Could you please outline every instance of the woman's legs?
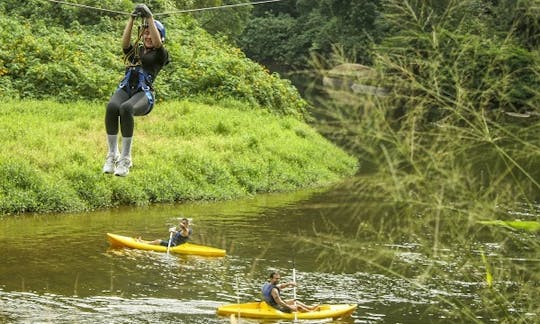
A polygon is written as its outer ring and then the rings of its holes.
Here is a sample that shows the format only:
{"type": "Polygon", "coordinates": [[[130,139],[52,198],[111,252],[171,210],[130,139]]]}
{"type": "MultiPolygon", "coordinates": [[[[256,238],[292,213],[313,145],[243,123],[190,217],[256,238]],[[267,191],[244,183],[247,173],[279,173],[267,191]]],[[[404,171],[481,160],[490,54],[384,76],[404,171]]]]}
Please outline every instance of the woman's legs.
{"type": "Polygon", "coordinates": [[[150,107],[148,100],[145,93],[141,91],[136,93],[130,98],[122,102],[119,108],[120,125],[121,129],[122,137],[132,137],[134,130],[134,116],[140,116],[144,115],[149,111],[150,107]]]}
{"type": "Polygon", "coordinates": [[[297,300],[286,300],[285,302],[290,305],[296,305],[298,311],[302,312],[306,312],[315,311],[319,309],[319,305],[315,305],[309,306],[297,300]]]}
{"type": "Polygon", "coordinates": [[[118,89],[113,95],[106,107],[105,120],[105,125],[107,136],[108,152],[105,163],[103,167],[103,173],[113,173],[119,158],[118,145],[118,134],[120,110],[121,104],[129,98],[128,94],[124,90],[118,89]]]}
{"type": "Polygon", "coordinates": [[[122,103],[119,107],[120,128],[122,135],[122,151],[116,168],[114,174],[118,176],[125,176],[129,173],[129,169],[132,165],[131,158],[131,148],[134,129],[134,116],[141,116],[146,114],[150,109],[150,105],[145,93],[143,92],[137,92],[130,98],[122,103]]]}

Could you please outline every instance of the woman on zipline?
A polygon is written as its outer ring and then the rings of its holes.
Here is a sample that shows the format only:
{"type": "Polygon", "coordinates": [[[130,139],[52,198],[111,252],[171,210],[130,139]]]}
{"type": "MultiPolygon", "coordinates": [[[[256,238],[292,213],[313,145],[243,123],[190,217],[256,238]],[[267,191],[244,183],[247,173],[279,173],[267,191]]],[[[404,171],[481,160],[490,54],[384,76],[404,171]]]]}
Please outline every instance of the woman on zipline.
{"type": "Polygon", "coordinates": [[[122,41],[122,46],[127,67],[124,78],[110,100],[106,108],[105,120],[108,148],[108,152],[103,169],[104,173],[126,176],[132,164],[131,151],[134,128],[134,116],[142,116],[150,113],[154,105],[155,98],[152,84],[162,67],[169,62],[169,54],[163,46],[165,38],[165,28],[159,21],[155,20],[149,8],[143,4],[138,4],[132,13],[123,32],[122,41]],[[143,18],[146,23],[134,46],[131,42],[131,38],[134,21],[139,16],[143,18]],[[119,124],[121,129],[122,140],[121,155],[118,148],[118,134],[119,124]],[[142,37],[143,46],[139,46],[139,41],[142,37]]]}

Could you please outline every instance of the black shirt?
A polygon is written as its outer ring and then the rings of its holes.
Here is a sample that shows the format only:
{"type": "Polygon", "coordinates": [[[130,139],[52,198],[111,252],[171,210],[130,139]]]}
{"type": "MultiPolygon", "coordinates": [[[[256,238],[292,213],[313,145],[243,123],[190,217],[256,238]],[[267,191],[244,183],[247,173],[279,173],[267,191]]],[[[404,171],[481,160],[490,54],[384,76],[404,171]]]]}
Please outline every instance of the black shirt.
{"type": "MultiPolygon", "coordinates": [[[[167,64],[169,60],[169,56],[167,51],[164,47],[148,49],[146,53],[144,53],[144,47],[140,46],[138,49],[139,53],[140,61],[145,72],[151,75],[153,81],[157,76],[162,67],[167,64]]],[[[131,44],[127,49],[123,49],[126,59],[130,64],[135,65],[138,63],[135,54],[134,48],[131,44]]]]}

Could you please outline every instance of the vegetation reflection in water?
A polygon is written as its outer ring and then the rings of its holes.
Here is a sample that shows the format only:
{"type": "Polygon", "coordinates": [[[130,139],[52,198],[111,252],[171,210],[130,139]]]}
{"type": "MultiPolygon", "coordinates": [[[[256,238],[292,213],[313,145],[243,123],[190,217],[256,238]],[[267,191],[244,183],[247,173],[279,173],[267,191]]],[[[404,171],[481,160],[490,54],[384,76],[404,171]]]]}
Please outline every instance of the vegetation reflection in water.
{"type": "MultiPolygon", "coordinates": [[[[372,200],[373,194],[368,188],[371,179],[365,177],[352,181],[342,189],[349,194],[334,195],[335,207],[325,210],[323,215],[327,220],[327,227],[332,228],[332,233],[320,232],[315,235],[301,235],[299,245],[313,249],[314,244],[322,249],[317,256],[319,269],[323,271],[356,268],[369,275],[361,281],[360,296],[384,309],[391,304],[383,313],[391,321],[402,321],[408,309],[412,314],[420,311],[419,320],[428,318],[440,320],[482,322],[506,318],[521,322],[533,322],[538,312],[538,301],[539,263],[538,253],[540,249],[537,231],[513,230],[504,227],[490,226],[471,221],[470,217],[488,217],[484,214],[474,215],[460,215],[450,211],[429,214],[417,204],[404,205],[372,200]],[[337,214],[348,215],[348,220],[340,220],[348,225],[346,231],[332,220],[337,214]],[[418,308],[417,303],[427,306],[418,308]]],[[[499,209],[498,216],[519,213],[523,216],[528,214],[529,206],[524,206],[522,211],[517,205],[514,211],[499,209]]],[[[532,220],[538,212],[529,215],[532,220]]]]}
{"type": "MultiPolygon", "coordinates": [[[[351,318],[333,323],[389,322],[434,322],[468,317],[483,321],[502,317],[501,313],[485,306],[502,302],[496,298],[533,299],[538,262],[534,243],[538,234],[470,223],[465,219],[420,214],[414,209],[370,199],[359,191],[370,179],[358,178],[324,192],[307,192],[288,195],[268,195],[245,201],[124,209],[80,215],[18,217],[5,219],[0,232],[4,248],[0,253],[4,264],[0,271],[2,308],[0,319],[10,322],[23,322],[27,320],[66,322],[115,322],[176,321],[182,323],[226,323],[228,319],[216,317],[215,310],[219,305],[260,299],[259,287],[271,269],[280,269],[284,281],[291,279],[293,257],[296,265],[299,298],[310,303],[359,303],[359,308],[351,318]],[[225,258],[208,258],[163,254],[152,252],[109,248],[104,234],[109,231],[160,238],[180,213],[193,218],[195,241],[227,248],[228,254],[225,258]],[[494,278],[492,289],[486,282],[486,266],[481,255],[486,257],[494,278]],[[37,238],[31,245],[16,239],[21,236],[37,238]],[[41,230],[47,224],[47,235],[41,230]]],[[[506,310],[531,321],[525,309],[506,310]]]]}
{"type": "MultiPolygon", "coordinates": [[[[244,201],[174,205],[163,205],[146,208],[129,208],[83,214],[6,217],[1,224],[0,240],[5,248],[0,251],[0,257],[5,261],[0,271],[0,299],[5,302],[0,313],[0,318],[8,322],[23,322],[30,318],[34,321],[75,322],[117,322],[174,321],[186,323],[217,323],[223,321],[215,315],[216,306],[226,303],[258,299],[260,286],[271,269],[283,269],[284,279],[291,272],[290,234],[296,233],[306,221],[317,223],[317,218],[300,211],[302,205],[317,191],[306,191],[282,195],[263,195],[244,201]],[[109,231],[152,238],[164,236],[169,225],[181,215],[192,218],[195,231],[194,242],[227,248],[228,254],[225,258],[207,258],[194,256],[168,255],[152,252],[109,248],[105,234],[109,231]],[[19,237],[33,238],[31,242],[26,242],[19,237]]],[[[304,283],[305,290],[300,294],[308,300],[317,296],[308,296],[316,288],[308,277],[317,271],[310,262],[312,256],[297,254],[297,263],[303,267],[298,272],[298,280],[304,283]]],[[[321,301],[328,302],[332,300],[354,302],[356,298],[356,290],[337,286],[343,291],[338,295],[320,295],[321,301]]],[[[332,281],[339,282],[339,276],[332,281]]]]}

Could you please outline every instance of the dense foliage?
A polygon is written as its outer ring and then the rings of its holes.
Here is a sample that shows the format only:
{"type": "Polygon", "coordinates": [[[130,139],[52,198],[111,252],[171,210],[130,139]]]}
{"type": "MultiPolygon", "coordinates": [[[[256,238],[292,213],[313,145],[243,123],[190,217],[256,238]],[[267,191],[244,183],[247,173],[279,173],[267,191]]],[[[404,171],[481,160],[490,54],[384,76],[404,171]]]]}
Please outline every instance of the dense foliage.
{"type": "Polygon", "coordinates": [[[517,45],[527,50],[537,49],[539,45],[540,16],[537,1],[493,0],[477,0],[459,1],[453,0],[431,1],[407,1],[402,4],[404,10],[409,12],[399,26],[388,22],[387,18],[398,14],[392,7],[395,1],[379,0],[345,1],[339,0],[290,0],[253,7],[253,15],[240,38],[239,43],[248,56],[271,66],[278,65],[290,68],[304,68],[309,66],[313,55],[320,56],[332,66],[340,61],[343,55],[348,61],[371,65],[377,52],[375,46],[400,33],[411,33],[411,24],[423,21],[428,23],[417,28],[428,28],[432,23],[439,21],[439,26],[452,33],[470,34],[482,39],[487,35],[489,40],[496,35],[503,39],[511,30],[512,40],[507,46],[517,45]]]}
{"type": "MultiPolygon", "coordinates": [[[[322,256],[335,272],[335,264],[357,262],[369,272],[384,273],[417,285],[430,294],[435,290],[443,292],[429,311],[430,321],[530,323],[540,314],[537,255],[540,250],[538,235],[509,227],[494,229],[479,224],[520,221],[538,224],[540,195],[540,64],[538,36],[540,14],[538,1],[428,0],[384,0],[380,23],[387,35],[374,49],[374,64],[371,73],[351,73],[349,82],[318,112],[327,115],[320,128],[362,160],[364,176],[348,189],[356,194],[358,203],[350,206],[345,202],[343,206],[354,213],[349,222],[359,231],[346,238],[339,232],[328,241],[337,242],[322,256]],[[352,93],[350,83],[358,88],[374,78],[385,91],[352,93]],[[455,283],[465,283],[472,300],[465,302],[456,295],[455,283]],[[375,250],[354,236],[371,237],[375,250]],[[397,262],[403,255],[413,256],[416,261],[397,262]],[[376,201],[369,212],[365,201],[376,201]]],[[[307,242],[323,245],[326,237],[318,237],[307,242]]],[[[403,314],[412,310],[398,306],[403,314]]]]}
{"type": "Polygon", "coordinates": [[[314,55],[320,55],[328,59],[337,51],[354,60],[365,64],[371,62],[371,52],[373,44],[381,34],[376,25],[377,19],[380,15],[380,0],[364,0],[354,1],[332,0],[298,0],[296,1],[287,1],[255,7],[253,17],[249,22],[239,40],[239,44],[249,57],[270,65],[279,65],[291,68],[304,68],[309,66],[310,57],[314,55]]]}
{"type": "Polygon", "coordinates": [[[529,43],[523,41],[521,31],[516,29],[522,17],[515,17],[513,23],[500,27],[497,22],[504,17],[520,12],[521,4],[516,4],[503,17],[495,5],[482,1],[462,1],[458,3],[451,1],[438,1],[433,6],[424,1],[409,1],[407,5],[388,0],[385,7],[385,22],[390,26],[388,35],[377,49],[380,66],[388,77],[386,86],[395,89],[394,98],[399,103],[395,106],[406,111],[415,106],[415,116],[422,116],[428,122],[442,119],[452,114],[452,110],[460,109],[466,119],[466,111],[495,110],[517,112],[536,110],[540,103],[539,89],[540,85],[540,56],[538,50],[530,50],[525,47],[529,43]],[[444,107],[452,107],[450,111],[444,107]]]}
{"type": "MultiPolygon", "coordinates": [[[[426,186],[431,193],[432,179],[460,180],[470,188],[462,188],[448,184],[444,194],[448,200],[459,199],[463,192],[482,193],[494,200],[501,199],[502,192],[492,191],[503,184],[519,188],[519,196],[526,201],[538,200],[539,179],[537,130],[540,101],[540,51],[527,49],[532,43],[523,41],[520,21],[525,17],[518,14],[528,2],[499,2],[499,6],[510,6],[506,17],[513,17],[514,22],[495,27],[497,19],[501,19],[500,7],[485,1],[433,1],[413,0],[405,1],[389,0],[384,2],[384,24],[388,35],[375,49],[375,69],[379,86],[385,89],[385,96],[362,96],[356,93],[349,102],[340,101],[332,102],[320,112],[338,125],[334,137],[346,145],[361,159],[382,172],[389,172],[392,177],[402,173],[401,183],[407,183],[406,178],[420,176],[423,180],[411,180],[410,185],[420,191],[426,186]],[[455,171],[460,175],[449,175],[455,171]]],[[[509,203],[518,197],[517,191],[504,197],[509,203]]],[[[348,98],[351,90],[345,89],[336,98],[348,98]]],[[[527,35],[536,28],[533,24],[525,31],[527,35]]],[[[353,78],[352,82],[362,82],[366,80],[353,78]]],[[[530,5],[528,12],[534,11],[534,6],[530,5]]]]}
{"type": "Polygon", "coordinates": [[[190,3],[179,5],[177,0],[177,6],[181,10],[193,10],[193,17],[199,22],[200,26],[213,35],[218,36],[223,36],[232,41],[235,42],[245,29],[248,22],[251,17],[251,13],[252,7],[244,5],[248,1],[242,0],[201,0],[197,1],[189,1],[190,3]],[[195,11],[202,8],[210,8],[207,10],[195,11]]]}
{"type": "MultiPolygon", "coordinates": [[[[15,1],[7,1],[1,5],[5,14],[0,16],[1,40],[11,46],[0,49],[0,95],[11,98],[28,98],[64,100],[82,99],[97,100],[106,100],[115,89],[123,74],[120,38],[126,19],[125,15],[90,10],[55,4],[45,1],[30,1],[21,5],[15,1]]],[[[305,114],[306,103],[288,80],[281,79],[277,74],[272,74],[262,66],[246,58],[241,51],[209,36],[189,15],[173,15],[161,18],[167,29],[166,45],[172,59],[156,81],[158,100],[163,100],[205,96],[213,99],[234,98],[246,101],[254,107],[261,107],[282,115],[294,115],[300,118],[305,114]]],[[[129,12],[133,5],[128,2],[107,1],[94,3],[87,1],[83,3],[122,12],[129,12]]],[[[164,1],[167,6],[154,3],[157,13],[176,7],[164,1]]]]}

